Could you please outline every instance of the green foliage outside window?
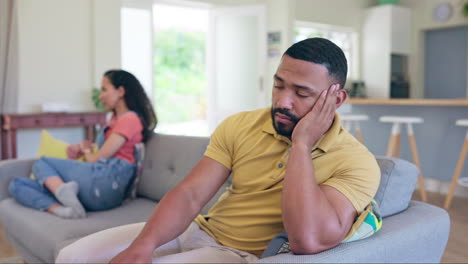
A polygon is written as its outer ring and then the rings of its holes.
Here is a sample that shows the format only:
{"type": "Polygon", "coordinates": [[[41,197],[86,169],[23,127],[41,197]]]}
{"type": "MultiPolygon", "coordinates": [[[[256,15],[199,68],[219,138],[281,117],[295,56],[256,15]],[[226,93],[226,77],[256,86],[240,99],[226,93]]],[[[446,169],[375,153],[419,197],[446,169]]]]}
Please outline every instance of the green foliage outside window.
{"type": "Polygon", "coordinates": [[[466,3],[465,1],[463,8],[463,12],[464,16],[468,18],[468,0],[466,3]]]}
{"type": "Polygon", "coordinates": [[[201,32],[186,32],[174,30],[163,30],[155,32],[155,39],[154,80],[155,84],[154,99],[156,110],[161,123],[172,123],[188,121],[196,119],[205,119],[206,105],[206,89],[205,50],[205,33],[201,32]]]}

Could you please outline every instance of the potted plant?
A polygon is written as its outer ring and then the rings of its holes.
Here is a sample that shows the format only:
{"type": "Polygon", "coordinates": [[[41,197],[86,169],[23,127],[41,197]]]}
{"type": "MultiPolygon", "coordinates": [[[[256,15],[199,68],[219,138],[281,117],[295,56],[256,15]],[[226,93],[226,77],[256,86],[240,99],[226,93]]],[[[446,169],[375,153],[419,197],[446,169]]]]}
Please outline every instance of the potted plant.
{"type": "Polygon", "coordinates": [[[95,87],[93,88],[92,89],[92,100],[96,109],[100,111],[104,111],[105,110],[103,105],[101,101],[99,99],[100,91],[101,90],[95,87]]]}
{"type": "Polygon", "coordinates": [[[468,1],[466,1],[463,6],[463,13],[465,17],[468,17],[468,1]]]}

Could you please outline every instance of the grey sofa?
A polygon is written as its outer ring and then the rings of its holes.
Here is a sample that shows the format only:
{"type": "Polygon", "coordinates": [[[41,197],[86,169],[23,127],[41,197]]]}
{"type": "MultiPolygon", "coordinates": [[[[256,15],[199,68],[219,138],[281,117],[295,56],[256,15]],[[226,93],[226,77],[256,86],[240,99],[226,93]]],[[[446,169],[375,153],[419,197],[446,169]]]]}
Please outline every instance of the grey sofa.
{"type": "MultiPolygon", "coordinates": [[[[7,190],[8,183],[15,177],[28,177],[34,159],[20,160],[8,160],[0,162],[0,221],[9,240],[27,263],[52,263],[60,250],[64,247],[82,237],[97,231],[121,225],[144,221],[149,217],[157,203],[165,193],[179,182],[199,160],[205,151],[208,139],[204,138],[172,136],[155,134],[146,145],[146,155],[142,177],[138,189],[138,198],[127,202],[117,208],[106,211],[89,213],[87,219],[65,220],[46,213],[24,207],[11,198],[7,190]]],[[[375,198],[381,206],[381,212],[384,217],[383,228],[372,237],[359,241],[343,244],[324,252],[313,255],[304,255],[282,254],[258,260],[263,263],[324,262],[356,262],[360,263],[365,262],[439,262],[447,243],[450,223],[446,210],[424,203],[410,200],[415,187],[418,169],[410,163],[402,160],[377,157],[382,173],[382,180],[377,194],[375,198]]],[[[203,209],[205,213],[230,182],[227,182],[212,201],[203,209]]]]}

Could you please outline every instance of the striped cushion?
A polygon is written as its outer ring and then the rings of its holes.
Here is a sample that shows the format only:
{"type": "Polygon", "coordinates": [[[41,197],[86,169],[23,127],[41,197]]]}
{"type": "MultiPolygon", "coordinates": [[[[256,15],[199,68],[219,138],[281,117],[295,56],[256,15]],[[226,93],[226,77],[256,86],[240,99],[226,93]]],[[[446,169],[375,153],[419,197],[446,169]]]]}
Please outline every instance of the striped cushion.
{"type": "MultiPolygon", "coordinates": [[[[348,234],[341,243],[345,243],[363,239],[371,236],[375,233],[381,228],[382,224],[382,217],[380,213],[379,207],[376,201],[372,200],[370,204],[364,209],[364,211],[357,216],[348,234]]],[[[283,231],[274,238],[273,239],[268,246],[261,257],[263,258],[279,254],[292,252],[289,244],[287,235],[285,231],[283,231]]]]}
{"type": "Polygon", "coordinates": [[[127,189],[127,199],[134,199],[136,198],[137,188],[140,181],[143,169],[143,163],[145,156],[145,147],[143,143],[139,143],[135,145],[135,153],[134,151],[136,169],[135,174],[128,186],[127,189]]]}

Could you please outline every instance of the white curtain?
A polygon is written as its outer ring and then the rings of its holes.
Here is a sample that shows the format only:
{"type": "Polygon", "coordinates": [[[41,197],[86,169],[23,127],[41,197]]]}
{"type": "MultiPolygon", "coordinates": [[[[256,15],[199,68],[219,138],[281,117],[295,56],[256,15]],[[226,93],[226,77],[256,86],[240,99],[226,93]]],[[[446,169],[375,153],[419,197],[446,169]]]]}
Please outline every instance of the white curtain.
{"type": "Polygon", "coordinates": [[[13,113],[17,111],[18,72],[18,38],[16,5],[15,0],[0,0],[0,113],[13,113]]]}

